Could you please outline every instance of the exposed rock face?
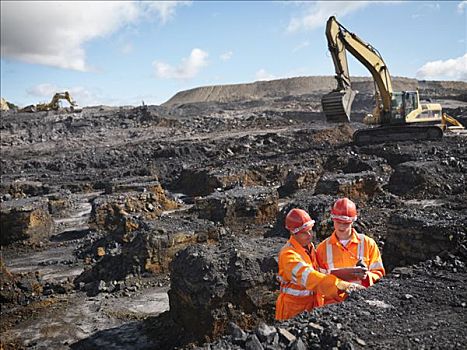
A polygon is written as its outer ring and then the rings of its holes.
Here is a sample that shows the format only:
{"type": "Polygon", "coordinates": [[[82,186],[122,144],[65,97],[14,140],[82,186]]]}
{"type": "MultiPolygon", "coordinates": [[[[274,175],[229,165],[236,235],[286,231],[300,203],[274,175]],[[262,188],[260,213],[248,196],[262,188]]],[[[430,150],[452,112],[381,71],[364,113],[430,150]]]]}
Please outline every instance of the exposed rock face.
{"type": "Polygon", "coordinates": [[[178,204],[174,201],[166,197],[165,193],[160,184],[148,187],[148,191],[140,192],[127,192],[123,194],[109,195],[98,198],[94,200],[91,214],[94,225],[98,229],[113,232],[117,231],[128,233],[138,227],[131,218],[129,214],[138,214],[145,218],[152,219],[159,217],[163,210],[168,210],[177,208],[178,204]]]}
{"type": "Polygon", "coordinates": [[[237,187],[224,193],[214,193],[208,196],[196,200],[195,209],[199,214],[199,218],[207,219],[216,222],[221,222],[229,226],[242,226],[246,224],[262,224],[271,222],[275,219],[278,209],[278,192],[274,189],[263,187],[256,186],[244,188],[237,187]]]}
{"type": "Polygon", "coordinates": [[[376,174],[372,172],[361,172],[363,173],[341,174],[329,174],[322,176],[316,186],[315,194],[324,194],[344,196],[349,198],[370,197],[374,196],[380,190],[376,174]]]}
{"type": "Polygon", "coordinates": [[[11,196],[11,198],[19,198],[32,197],[44,195],[50,193],[51,190],[49,186],[38,181],[19,181],[11,183],[0,183],[0,194],[7,195],[11,196]]]}
{"type": "Polygon", "coordinates": [[[48,211],[47,204],[47,200],[36,200],[21,200],[6,202],[2,203],[1,216],[1,232],[0,245],[6,245],[18,241],[27,240],[32,243],[36,243],[52,234],[54,229],[54,223],[48,211]]]}
{"type": "Polygon", "coordinates": [[[281,197],[287,196],[298,190],[303,189],[309,189],[310,191],[314,191],[315,187],[318,182],[323,171],[321,164],[319,162],[315,162],[315,164],[294,167],[293,169],[290,169],[284,181],[284,183],[278,190],[281,197]]]}
{"type": "Polygon", "coordinates": [[[147,221],[134,217],[130,217],[134,225],[134,230],[119,234],[115,232],[97,241],[80,255],[95,259],[98,262],[75,279],[75,284],[84,283],[93,283],[101,281],[119,281],[130,275],[140,275],[144,273],[167,273],[169,264],[177,252],[196,242],[210,242],[219,240],[220,229],[209,222],[198,220],[189,220],[167,215],[156,221],[147,221]]]}
{"type": "Polygon", "coordinates": [[[195,245],[180,252],[172,262],[170,266],[172,278],[169,294],[171,315],[174,320],[196,338],[204,335],[210,338],[222,334],[231,320],[245,327],[249,327],[256,323],[257,317],[269,319],[273,313],[276,297],[277,284],[275,277],[277,270],[276,254],[285,241],[280,239],[255,239],[229,238],[225,237],[220,243],[208,246],[195,245]]]}
{"type": "Polygon", "coordinates": [[[20,275],[11,273],[5,266],[3,259],[0,259],[0,301],[2,305],[7,304],[16,304],[25,305],[39,297],[43,291],[43,283],[41,283],[41,278],[39,274],[32,273],[20,275]]]}
{"type": "MultiPolygon", "coordinates": [[[[427,162],[425,161],[413,161],[400,164],[395,168],[395,172],[391,177],[388,185],[388,189],[395,194],[408,197],[413,197],[420,193],[438,195],[441,193],[461,193],[466,189],[461,184],[461,188],[454,182],[440,183],[439,178],[445,174],[452,171],[459,172],[459,167],[465,167],[461,162],[454,157],[449,158],[453,166],[450,170],[444,165],[450,165],[447,159],[445,164],[434,161],[427,162]]],[[[465,176],[460,174],[460,176],[465,176]]]]}
{"type": "Polygon", "coordinates": [[[252,169],[222,169],[202,168],[195,169],[184,169],[181,174],[177,182],[172,186],[181,192],[193,196],[205,196],[212,193],[217,189],[223,190],[227,190],[239,185],[243,186],[264,185],[266,181],[265,177],[259,171],[252,169]]]}
{"type": "Polygon", "coordinates": [[[396,212],[389,218],[387,235],[383,257],[386,266],[391,269],[397,266],[405,266],[429,259],[444,252],[454,252],[460,249],[466,249],[467,217],[465,214],[455,213],[446,208],[444,214],[440,215],[431,208],[428,207],[422,210],[410,208],[396,212]]]}

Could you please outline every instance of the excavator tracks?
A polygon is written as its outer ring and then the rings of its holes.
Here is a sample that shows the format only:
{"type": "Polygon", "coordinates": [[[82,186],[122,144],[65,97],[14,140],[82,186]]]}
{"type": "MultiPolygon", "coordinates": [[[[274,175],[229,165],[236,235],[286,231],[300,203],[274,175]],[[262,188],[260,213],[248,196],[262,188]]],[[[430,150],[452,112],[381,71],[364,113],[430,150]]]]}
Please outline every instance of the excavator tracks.
{"type": "Polygon", "coordinates": [[[433,125],[405,125],[395,126],[384,126],[373,128],[357,130],[353,135],[353,140],[355,144],[360,146],[387,142],[402,141],[433,140],[438,140],[443,138],[443,131],[440,127],[433,125]]]}

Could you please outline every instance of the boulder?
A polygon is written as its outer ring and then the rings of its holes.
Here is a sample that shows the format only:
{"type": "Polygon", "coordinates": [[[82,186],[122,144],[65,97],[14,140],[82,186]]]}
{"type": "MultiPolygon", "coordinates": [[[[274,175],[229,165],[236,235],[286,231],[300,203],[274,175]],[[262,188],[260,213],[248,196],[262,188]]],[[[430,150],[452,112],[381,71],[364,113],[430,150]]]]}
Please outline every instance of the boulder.
{"type": "Polygon", "coordinates": [[[231,237],[213,245],[193,245],[184,250],[179,252],[170,264],[171,286],[169,292],[170,312],[173,320],[196,338],[204,335],[212,339],[224,333],[231,321],[242,327],[249,327],[263,320],[272,320],[274,316],[275,301],[277,297],[278,286],[275,277],[278,268],[276,259],[279,249],[284,243],[283,239],[272,238],[266,239],[249,237],[245,239],[236,237],[231,237]]]}
{"type": "Polygon", "coordinates": [[[376,174],[370,171],[365,171],[360,173],[338,174],[332,174],[328,173],[322,176],[316,185],[315,194],[322,194],[343,196],[351,198],[358,198],[365,199],[371,197],[380,192],[380,186],[376,174]]]}
{"type": "Polygon", "coordinates": [[[239,187],[223,192],[216,192],[204,198],[198,198],[195,202],[195,211],[197,211],[200,218],[222,223],[229,226],[242,226],[250,224],[264,224],[274,221],[278,212],[278,192],[273,188],[256,186],[244,188],[239,187]]]}
{"type": "Polygon", "coordinates": [[[169,264],[177,252],[196,242],[209,242],[218,241],[221,234],[220,229],[209,222],[202,220],[185,219],[181,217],[167,215],[153,221],[143,220],[131,216],[131,221],[135,223],[135,229],[120,235],[116,233],[108,235],[92,244],[86,251],[81,254],[97,260],[95,264],[76,278],[75,284],[102,281],[124,280],[128,275],[139,275],[143,273],[167,273],[169,264]]]}
{"type": "Polygon", "coordinates": [[[211,168],[190,169],[183,169],[181,173],[180,177],[174,185],[174,188],[178,191],[191,196],[205,196],[214,192],[218,189],[227,190],[239,185],[245,186],[262,185],[265,181],[263,177],[259,172],[254,170],[233,168],[229,169],[215,169],[211,168]]]}
{"type": "Polygon", "coordinates": [[[55,226],[52,218],[48,212],[48,204],[46,199],[29,198],[27,199],[15,200],[4,202],[0,211],[1,217],[0,223],[1,227],[0,245],[6,245],[18,241],[22,241],[27,240],[32,243],[37,243],[51,236],[54,231],[55,226]]]}

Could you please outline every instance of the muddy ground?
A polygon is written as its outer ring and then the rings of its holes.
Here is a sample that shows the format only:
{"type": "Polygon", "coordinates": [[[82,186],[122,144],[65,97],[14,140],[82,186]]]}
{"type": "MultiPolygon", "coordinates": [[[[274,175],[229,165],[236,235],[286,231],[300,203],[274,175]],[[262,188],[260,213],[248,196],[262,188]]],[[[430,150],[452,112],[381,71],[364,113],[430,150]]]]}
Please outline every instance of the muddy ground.
{"type": "MultiPolygon", "coordinates": [[[[320,108],[320,97],[329,82],[311,80],[312,84],[324,84],[304,93],[310,81],[301,79],[254,86],[221,88],[207,98],[202,89],[179,94],[162,106],[142,106],[133,108],[89,107],[76,114],[67,111],[30,113],[2,112],[1,119],[1,344],[4,349],[96,349],[159,349],[186,348],[225,349],[414,348],[464,349],[467,338],[466,322],[467,138],[465,134],[448,133],[439,141],[386,143],[360,147],[352,143],[352,131],[366,126],[359,122],[372,108],[372,98],[361,81],[350,125],[327,125],[320,108]],[[316,221],[316,243],[331,233],[329,210],[336,197],[345,195],[353,199],[360,209],[356,229],[373,237],[381,248],[388,275],[373,288],[354,294],[346,302],[306,313],[286,322],[274,322],[274,303],[277,296],[277,253],[288,237],[282,226],[285,214],[294,205],[306,209],[316,221]]],[[[421,96],[442,102],[447,112],[463,121],[467,120],[467,85],[420,82],[421,96]]],[[[401,79],[398,84],[415,83],[401,79]]]]}

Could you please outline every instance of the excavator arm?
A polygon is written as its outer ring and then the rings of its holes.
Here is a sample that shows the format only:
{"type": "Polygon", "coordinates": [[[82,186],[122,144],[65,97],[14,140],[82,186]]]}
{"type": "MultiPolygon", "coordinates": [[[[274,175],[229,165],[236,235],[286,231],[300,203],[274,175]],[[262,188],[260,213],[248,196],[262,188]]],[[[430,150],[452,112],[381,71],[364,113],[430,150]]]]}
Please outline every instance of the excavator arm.
{"type": "Polygon", "coordinates": [[[333,15],[328,19],[326,27],[326,35],[328,43],[328,48],[331,54],[336,72],[337,87],[334,91],[322,97],[322,107],[328,121],[335,122],[349,122],[351,107],[356,92],[351,89],[351,85],[346,52],[348,51],[361,63],[369,70],[373,78],[378,89],[377,94],[377,100],[376,113],[389,113],[391,106],[392,84],[390,75],[386,64],[377,50],[341,25],[333,15]]]}
{"type": "Polygon", "coordinates": [[[47,103],[41,104],[36,105],[35,108],[37,111],[41,111],[58,110],[60,107],[59,101],[63,99],[68,101],[68,102],[72,108],[77,106],[76,103],[71,97],[68,91],[64,91],[66,92],[61,92],[55,93],[53,97],[52,98],[51,102],[47,103]]]}
{"type": "Polygon", "coordinates": [[[443,138],[443,130],[447,129],[449,124],[454,124],[449,129],[462,130],[462,124],[442,112],[441,104],[421,104],[418,91],[405,91],[397,92],[393,91],[391,79],[387,66],[379,53],[376,49],[342,26],[334,17],[330,17],[327,22],[326,29],[326,36],[328,43],[328,48],[331,54],[336,72],[337,88],[331,92],[323,96],[321,103],[327,120],[331,122],[350,122],[350,115],[351,107],[356,91],[352,91],[347,59],[347,51],[366,67],[371,74],[376,86],[376,105],[372,115],[367,116],[364,121],[369,124],[379,125],[374,128],[360,129],[354,132],[353,137],[354,144],[363,145],[382,142],[413,140],[437,140],[443,138]]]}

